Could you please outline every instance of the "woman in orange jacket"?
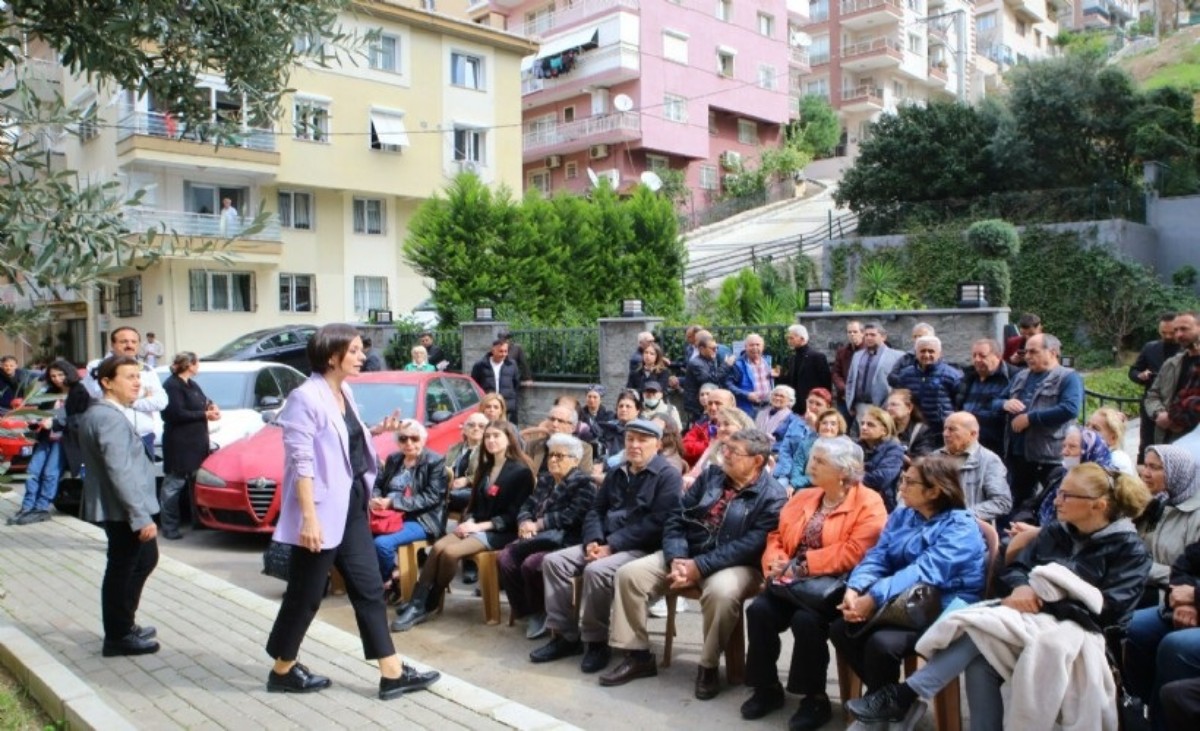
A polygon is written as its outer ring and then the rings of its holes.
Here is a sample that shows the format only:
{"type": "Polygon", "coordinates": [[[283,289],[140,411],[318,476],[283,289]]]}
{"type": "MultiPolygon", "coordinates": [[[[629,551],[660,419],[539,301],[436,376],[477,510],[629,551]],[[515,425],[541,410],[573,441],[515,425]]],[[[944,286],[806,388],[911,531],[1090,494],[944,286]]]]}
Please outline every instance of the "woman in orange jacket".
{"type": "Polygon", "coordinates": [[[790,627],[795,640],[786,691],[802,696],[798,709],[788,722],[789,731],[819,728],[830,720],[833,711],[825,690],[829,660],[828,641],[830,624],[838,615],[836,608],[841,596],[832,596],[819,607],[793,601],[770,588],[816,577],[843,576],[853,569],[876,543],[888,517],[884,504],[878,492],[862,485],[863,459],[862,449],[846,436],[819,439],[813,446],[807,468],[813,487],[797,491],[782,510],[778,529],[769,534],[761,563],[769,590],[759,595],[746,609],[746,624],[749,641],[746,681],[754,693],[741,707],[741,715],[748,720],[760,718],[784,705],[785,695],[776,667],[781,648],[780,633],[790,627]]]}

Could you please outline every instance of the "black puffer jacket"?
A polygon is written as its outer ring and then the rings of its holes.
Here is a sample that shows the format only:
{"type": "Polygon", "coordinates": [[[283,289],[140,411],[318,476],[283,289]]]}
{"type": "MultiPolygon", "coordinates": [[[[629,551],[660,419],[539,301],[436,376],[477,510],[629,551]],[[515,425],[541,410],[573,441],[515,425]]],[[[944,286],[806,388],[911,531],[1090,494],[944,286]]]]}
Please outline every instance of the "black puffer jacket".
{"type": "Polygon", "coordinates": [[[654,456],[639,473],[630,473],[627,464],[608,472],[585,518],[581,542],[585,547],[592,542],[609,546],[614,553],[633,550],[652,552],[661,547],[663,526],[668,516],[677,512],[682,490],[682,475],[660,454],[654,456]]]}
{"type": "Polygon", "coordinates": [[[710,533],[706,525],[707,516],[724,493],[726,476],[720,467],[714,465],[708,467],[683,496],[680,509],[668,516],[663,535],[663,554],[667,569],[674,558],[693,558],[702,577],[706,577],[723,569],[735,566],[748,566],[757,568],[760,564],[768,533],[778,528],[780,512],[787,499],[785,488],[764,469],[755,483],[736,493],[727,506],[716,533],[710,533]]]}
{"type": "Polygon", "coordinates": [[[1043,610],[1061,620],[1071,620],[1092,632],[1116,625],[1126,627],[1142,595],[1153,562],[1130,520],[1123,518],[1088,536],[1058,521],[1042,527],[1037,537],[1007,568],[1001,579],[1010,589],[1029,584],[1029,572],[1038,565],[1057,563],[1069,569],[1083,580],[1099,589],[1103,596],[1103,606],[1099,615],[1092,615],[1080,602],[1069,600],[1045,604],[1043,610]]]}
{"type": "Polygon", "coordinates": [[[580,544],[583,520],[595,497],[596,487],[589,473],[578,467],[569,472],[560,483],[556,483],[554,477],[548,473],[540,477],[534,491],[519,509],[517,521],[519,527],[522,522],[542,520],[542,530],[563,530],[563,546],[580,544]]]}
{"type": "Polygon", "coordinates": [[[432,542],[445,534],[446,514],[447,479],[444,459],[428,449],[424,449],[414,469],[411,494],[405,495],[406,491],[400,480],[403,470],[404,454],[397,452],[388,457],[382,470],[378,473],[372,493],[374,497],[386,497],[390,499],[393,509],[404,512],[406,521],[417,520],[432,542]]]}

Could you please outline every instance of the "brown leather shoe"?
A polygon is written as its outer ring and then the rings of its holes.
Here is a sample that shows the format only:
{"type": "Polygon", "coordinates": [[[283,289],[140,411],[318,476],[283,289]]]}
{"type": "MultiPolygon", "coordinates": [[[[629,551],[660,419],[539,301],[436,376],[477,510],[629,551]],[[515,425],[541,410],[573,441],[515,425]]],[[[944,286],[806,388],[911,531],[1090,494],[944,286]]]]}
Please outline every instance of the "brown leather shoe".
{"type": "Polygon", "coordinates": [[[695,682],[695,697],[700,700],[709,700],[719,695],[720,687],[718,668],[707,668],[699,665],[695,682]]]}
{"type": "Polygon", "coordinates": [[[657,676],[657,665],[655,657],[652,653],[640,660],[635,654],[631,653],[626,655],[620,664],[613,670],[600,676],[599,681],[600,685],[608,687],[622,685],[639,678],[652,677],[657,676]]]}

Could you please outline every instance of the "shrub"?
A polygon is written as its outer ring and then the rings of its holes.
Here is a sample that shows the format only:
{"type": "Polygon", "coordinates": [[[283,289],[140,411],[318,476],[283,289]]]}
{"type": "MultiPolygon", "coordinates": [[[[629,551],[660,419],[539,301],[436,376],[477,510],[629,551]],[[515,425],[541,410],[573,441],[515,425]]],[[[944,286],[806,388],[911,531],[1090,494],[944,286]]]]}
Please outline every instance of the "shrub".
{"type": "Polygon", "coordinates": [[[985,286],[986,296],[989,305],[995,307],[1001,307],[1009,305],[1012,286],[1010,270],[1008,262],[998,259],[982,259],[977,262],[974,272],[974,278],[985,286]]]}
{"type": "Polygon", "coordinates": [[[981,257],[987,259],[995,259],[1010,260],[1018,255],[1020,240],[1016,228],[1008,222],[998,219],[989,219],[979,221],[968,227],[966,234],[968,243],[977,253],[981,257]]]}

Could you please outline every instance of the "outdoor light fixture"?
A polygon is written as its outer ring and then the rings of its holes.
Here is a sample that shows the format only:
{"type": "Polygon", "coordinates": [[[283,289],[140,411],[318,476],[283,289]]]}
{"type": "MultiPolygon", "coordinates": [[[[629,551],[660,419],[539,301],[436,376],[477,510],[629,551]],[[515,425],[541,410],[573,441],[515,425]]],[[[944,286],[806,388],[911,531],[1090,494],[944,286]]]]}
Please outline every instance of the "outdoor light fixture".
{"type": "Polygon", "coordinates": [[[629,318],[644,316],[643,307],[643,301],[640,299],[622,299],[622,305],[621,316],[629,318]]]}
{"type": "Polygon", "coordinates": [[[393,316],[391,310],[377,310],[369,310],[369,317],[371,321],[376,324],[389,324],[393,323],[393,316]]]}
{"type": "Polygon", "coordinates": [[[832,290],[826,289],[805,289],[805,311],[810,312],[829,312],[833,310],[832,301],[832,290]]]}
{"type": "Polygon", "coordinates": [[[474,320],[477,322],[490,322],[494,320],[493,308],[489,306],[476,306],[474,310],[474,320]]]}
{"type": "Polygon", "coordinates": [[[1074,356],[1062,356],[1060,362],[1063,367],[1069,368],[1073,368],[1074,364],[1074,356]]]}
{"type": "Polygon", "coordinates": [[[981,308],[988,307],[988,302],[986,298],[986,288],[984,284],[979,282],[961,282],[956,285],[957,297],[957,308],[981,308]]]}

